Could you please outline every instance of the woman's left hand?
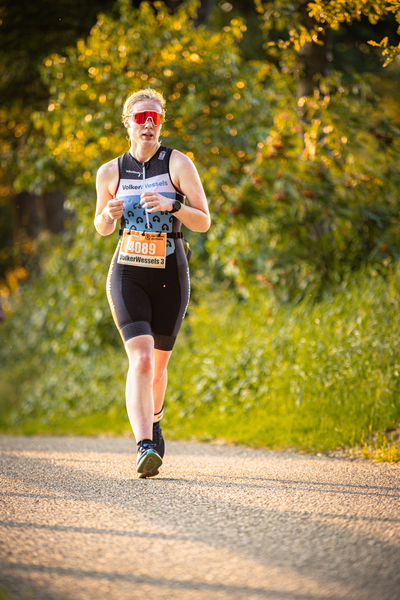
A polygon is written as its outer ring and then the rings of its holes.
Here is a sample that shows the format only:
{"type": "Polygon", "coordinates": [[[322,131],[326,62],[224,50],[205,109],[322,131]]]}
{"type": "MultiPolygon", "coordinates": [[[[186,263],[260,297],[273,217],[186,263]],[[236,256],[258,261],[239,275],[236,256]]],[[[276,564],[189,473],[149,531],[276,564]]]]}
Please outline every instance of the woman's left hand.
{"type": "Polygon", "coordinates": [[[149,213],[160,211],[171,211],[173,207],[173,201],[159,193],[154,191],[145,191],[141,196],[141,203],[144,209],[149,213]]]}

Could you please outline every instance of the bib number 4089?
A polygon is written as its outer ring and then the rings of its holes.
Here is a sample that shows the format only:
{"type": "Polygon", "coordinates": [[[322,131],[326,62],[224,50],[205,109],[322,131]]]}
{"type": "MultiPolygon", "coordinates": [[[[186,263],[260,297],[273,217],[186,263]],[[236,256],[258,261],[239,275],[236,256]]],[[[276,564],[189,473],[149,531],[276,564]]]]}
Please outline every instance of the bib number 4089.
{"type": "Polygon", "coordinates": [[[165,268],[166,262],[166,233],[158,233],[130,231],[125,229],[123,235],[118,256],[118,263],[122,264],[152,268],[165,268]]]}
{"type": "Polygon", "coordinates": [[[128,245],[128,250],[137,254],[150,255],[156,255],[156,244],[153,242],[148,243],[148,242],[133,241],[132,239],[128,245]]]}

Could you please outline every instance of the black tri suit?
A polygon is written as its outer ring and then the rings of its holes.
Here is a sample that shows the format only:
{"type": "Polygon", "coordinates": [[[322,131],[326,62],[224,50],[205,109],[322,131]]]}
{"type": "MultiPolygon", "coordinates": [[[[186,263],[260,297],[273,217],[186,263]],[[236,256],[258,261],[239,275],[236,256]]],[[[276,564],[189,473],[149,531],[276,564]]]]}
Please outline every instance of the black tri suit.
{"type": "Polygon", "coordinates": [[[115,197],[123,200],[123,215],[121,219],[121,229],[144,232],[161,232],[167,234],[165,268],[154,268],[148,265],[120,264],[118,260],[121,243],[120,239],[110,265],[107,281],[107,296],[115,323],[124,341],[140,335],[152,335],[156,349],[168,351],[172,350],[189,302],[190,290],[189,269],[180,230],[181,222],[167,210],[147,214],[140,203],[141,194],[148,190],[155,190],[166,197],[184,202],[184,196],[172,183],[169,171],[169,166],[172,149],[161,146],[148,162],[140,163],[128,152],[118,158],[119,180],[115,197]]]}

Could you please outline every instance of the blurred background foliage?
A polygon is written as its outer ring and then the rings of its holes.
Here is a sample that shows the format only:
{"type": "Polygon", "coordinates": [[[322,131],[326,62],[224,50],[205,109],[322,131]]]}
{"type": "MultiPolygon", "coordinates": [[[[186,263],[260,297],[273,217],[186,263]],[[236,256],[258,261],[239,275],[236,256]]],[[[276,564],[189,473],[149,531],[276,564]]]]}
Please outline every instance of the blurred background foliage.
{"type": "MultiPolygon", "coordinates": [[[[317,402],[322,390],[300,379],[295,391],[292,377],[299,343],[287,330],[273,328],[265,312],[305,322],[318,307],[348,302],[339,310],[353,310],[343,289],[353,289],[354,278],[366,293],[368,280],[374,289],[358,300],[373,307],[378,298],[390,308],[396,301],[397,262],[400,254],[399,83],[398,35],[399,1],[354,2],[355,13],[344,13],[342,2],[237,1],[167,2],[86,2],[84,9],[73,0],[55,5],[43,0],[22,11],[7,0],[1,4],[0,81],[1,176],[0,197],[0,292],[7,319],[2,327],[3,398],[16,393],[19,406],[5,408],[9,425],[40,414],[47,427],[52,419],[69,418],[123,406],[124,352],[108,311],[104,288],[106,271],[117,237],[102,238],[94,231],[95,175],[100,164],[124,152],[129,147],[121,120],[122,103],[131,92],[146,86],[159,89],[167,98],[167,118],[162,130],[162,142],[187,153],[197,165],[209,200],[213,226],[206,235],[187,233],[194,251],[191,266],[193,293],[181,354],[190,350],[199,357],[186,378],[194,386],[190,411],[203,402],[204,390],[214,389],[212,369],[207,367],[203,388],[195,383],[216,333],[204,307],[218,320],[223,297],[235,322],[255,339],[238,341],[228,326],[220,342],[237,353],[245,389],[249,361],[253,380],[260,384],[253,401],[290,423],[299,394],[317,402]],[[293,344],[278,394],[267,361],[281,337],[293,344]],[[110,393],[117,363],[122,365],[118,393],[110,393]],[[200,315],[212,334],[202,339],[198,325],[200,315]],[[267,404],[268,389],[275,389],[276,403],[267,404]],[[285,398],[283,411],[277,399],[285,398]]],[[[366,418],[341,443],[358,443],[371,429],[393,427],[400,416],[400,406],[394,395],[398,353],[393,347],[384,365],[375,361],[373,380],[377,382],[386,368],[391,374],[386,394],[375,382],[366,418]]],[[[336,312],[327,310],[331,345],[303,356],[302,372],[313,371],[307,361],[314,362],[323,381],[330,380],[324,358],[345,344],[354,371],[343,369],[340,378],[345,389],[354,378],[362,353],[332,332],[336,312]]],[[[305,434],[292,439],[286,429],[287,438],[263,437],[258,443],[314,446],[305,434]]],[[[233,378],[223,355],[213,359],[222,390],[233,378]]],[[[362,319],[358,329],[363,340],[379,334],[379,326],[362,319]]],[[[227,396],[238,398],[235,390],[214,393],[216,407],[223,415],[227,396]]],[[[338,387],[338,403],[330,406],[334,416],[343,408],[343,389],[338,387]]],[[[175,382],[176,414],[180,414],[184,396],[175,382]]],[[[387,310],[394,337],[398,344],[396,315],[387,310]]],[[[234,401],[235,410],[243,412],[243,404],[234,401]]],[[[303,339],[314,337],[311,326],[303,339]]],[[[310,428],[310,410],[304,422],[310,428]]],[[[341,444],[339,436],[330,443],[341,444]]]]}

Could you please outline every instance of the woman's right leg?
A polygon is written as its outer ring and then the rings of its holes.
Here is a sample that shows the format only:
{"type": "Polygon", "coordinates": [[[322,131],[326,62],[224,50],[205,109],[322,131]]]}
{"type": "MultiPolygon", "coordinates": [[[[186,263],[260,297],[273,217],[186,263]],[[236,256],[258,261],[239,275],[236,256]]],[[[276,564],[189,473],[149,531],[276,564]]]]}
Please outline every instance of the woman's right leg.
{"type": "Polygon", "coordinates": [[[125,345],[129,360],[129,367],[126,385],[126,401],[128,414],[137,444],[137,450],[136,465],[139,478],[144,478],[156,476],[162,463],[162,459],[158,453],[152,440],[153,436],[153,426],[154,404],[152,391],[154,374],[154,343],[152,335],[139,335],[128,340],[125,345]]]}
{"type": "Polygon", "coordinates": [[[153,392],[152,390],[154,374],[154,343],[152,335],[142,335],[130,339],[125,343],[125,347],[129,360],[129,367],[126,384],[126,402],[127,410],[133,432],[137,443],[144,439],[152,440],[152,433],[154,410],[153,392]]]}
{"type": "Polygon", "coordinates": [[[135,438],[138,445],[136,462],[139,478],[151,477],[158,474],[158,470],[162,463],[162,459],[158,454],[152,441],[153,435],[154,406],[153,393],[154,365],[154,341],[150,324],[152,312],[151,301],[149,295],[152,279],[144,268],[120,265],[117,261],[118,246],[111,263],[107,280],[107,295],[114,320],[125,343],[125,347],[129,361],[129,366],[126,383],[126,401],[127,411],[135,438]]]}

